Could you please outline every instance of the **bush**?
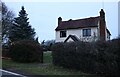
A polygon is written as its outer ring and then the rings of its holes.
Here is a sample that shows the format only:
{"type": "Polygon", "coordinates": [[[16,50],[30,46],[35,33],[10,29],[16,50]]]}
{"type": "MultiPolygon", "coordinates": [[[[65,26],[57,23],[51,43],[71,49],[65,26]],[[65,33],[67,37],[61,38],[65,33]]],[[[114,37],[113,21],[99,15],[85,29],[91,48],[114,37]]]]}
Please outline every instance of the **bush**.
{"type": "Polygon", "coordinates": [[[19,62],[27,62],[25,63],[30,62],[43,62],[43,55],[42,46],[41,48],[40,44],[35,41],[27,40],[20,40],[22,41],[17,41],[13,43],[12,44],[10,47],[10,53],[12,60],[19,62]]]}
{"type": "Polygon", "coordinates": [[[2,45],[2,57],[10,57],[9,51],[9,47],[5,45],[2,45]]]}
{"type": "Polygon", "coordinates": [[[54,64],[58,66],[62,66],[66,68],[75,69],[80,70],[84,72],[103,75],[118,75],[120,71],[119,67],[120,61],[120,54],[119,54],[120,49],[119,45],[120,47],[120,40],[111,40],[113,41],[104,42],[100,41],[88,43],[86,42],[77,42],[61,43],[56,43],[56,44],[52,46],[53,61],[53,65],[54,64]]]}
{"type": "Polygon", "coordinates": [[[84,70],[91,67],[90,64],[91,62],[92,64],[92,62],[89,57],[91,57],[93,56],[89,54],[93,53],[90,51],[89,53],[89,49],[91,48],[90,44],[88,47],[90,48],[86,48],[86,44],[88,43],[80,42],[75,43],[77,42],[73,42],[69,43],[58,43],[55,45],[53,45],[53,62],[56,66],[57,65],[69,68],[80,69],[86,71],[84,70]]]}
{"type": "Polygon", "coordinates": [[[10,56],[9,53],[9,49],[2,48],[2,57],[9,57],[10,56]]]}

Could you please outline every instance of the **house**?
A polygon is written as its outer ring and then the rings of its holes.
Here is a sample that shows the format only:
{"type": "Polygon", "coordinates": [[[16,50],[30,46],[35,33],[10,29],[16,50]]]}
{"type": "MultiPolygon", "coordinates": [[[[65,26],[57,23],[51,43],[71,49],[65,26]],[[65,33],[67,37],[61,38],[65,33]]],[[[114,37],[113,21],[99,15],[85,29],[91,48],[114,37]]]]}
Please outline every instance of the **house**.
{"type": "Polygon", "coordinates": [[[58,19],[58,25],[56,29],[55,28],[56,34],[56,40],[54,41],[58,42],[62,42],[77,41],[84,41],[89,42],[98,40],[102,40],[105,41],[110,40],[111,33],[110,32],[107,28],[106,25],[105,17],[105,13],[103,9],[101,9],[100,12],[100,16],[92,17],[81,19],[73,20],[71,19],[67,21],[62,21],[62,19],[60,16],[58,19]]]}

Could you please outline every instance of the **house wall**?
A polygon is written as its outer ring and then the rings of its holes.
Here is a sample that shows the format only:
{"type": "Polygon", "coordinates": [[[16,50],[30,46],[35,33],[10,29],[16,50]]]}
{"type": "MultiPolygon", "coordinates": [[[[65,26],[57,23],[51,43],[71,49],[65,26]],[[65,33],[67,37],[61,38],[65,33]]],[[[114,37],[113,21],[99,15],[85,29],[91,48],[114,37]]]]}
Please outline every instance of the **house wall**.
{"type": "Polygon", "coordinates": [[[66,37],[60,38],[60,31],[56,31],[56,37],[55,42],[65,42],[63,41],[67,38],[66,37]]]}
{"type": "MultiPolygon", "coordinates": [[[[60,38],[60,31],[56,31],[56,42],[64,42],[65,39],[66,39],[69,35],[76,35],[81,41],[93,41],[95,39],[96,40],[98,38],[98,28],[97,27],[93,27],[93,28],[82,28],[82,29],[69,29],[69,30],[66,30],[66,34],[67,36],[63,38],[60,38]],[[82,31],[83,29],[91,29],[91,36],[90,37],[83,37],[83,31],[82,31]],[[96,35],[94,36],[94,35],[96,35]],[[96,36],[96,37],[95,37],[96,36]]],[[[70,41],[71,41],[71,40],[70,41]]]]}

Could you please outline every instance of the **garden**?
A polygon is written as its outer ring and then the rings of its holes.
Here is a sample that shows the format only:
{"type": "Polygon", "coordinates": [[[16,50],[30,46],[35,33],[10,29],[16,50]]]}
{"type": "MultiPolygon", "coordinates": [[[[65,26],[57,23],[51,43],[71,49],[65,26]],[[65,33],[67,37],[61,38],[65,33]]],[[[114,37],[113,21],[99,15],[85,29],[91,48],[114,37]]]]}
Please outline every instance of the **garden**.
{"type": "Polygon", "coordinates": [[[55,43],[55,44],[51,46],[51,51],[43,51],[43,49],[41,45],[39,43],[31,41],[21,40],[23,41],[14,42],[14,43],[10,48],[9,53],[9,57],[11,58],[4,58],[2,64],[4,69],[21,71],[22,72],[28,75],[77,75],[86,77],[87,76],[100,76],[105,77],[114,76],[114,77],[119,75],[120,69],[120,51],[120,39],[114,39],[106,42],[104,41],[90,42],[92,43],[84,42],[79,42],[59,43],[55,43]]]}
{"type": "Polygon", "coordinates": [[[30,76],[33,75],[38,75],[36,76],[41,75],[62,75],[60,76],[65,75],[81,75],[81,77],[84,75],[85,76],[86,75],[90,75],[77,70],[71,70],[73,69],[70,70],[62,67],[54,66],[52,63],[52,55],[51,51],[46,51],[48,52],[44,52],[43,62],[45,63],[33,62],[35,63],[20,63],[13,61],[10,59],[4,59],[2,60],[2,64],[3,68],[11,71],[16,71],[14,72],[18,71],[18,74],[20,72],[21,73],[29,76],[30,74],[30,76]]]}

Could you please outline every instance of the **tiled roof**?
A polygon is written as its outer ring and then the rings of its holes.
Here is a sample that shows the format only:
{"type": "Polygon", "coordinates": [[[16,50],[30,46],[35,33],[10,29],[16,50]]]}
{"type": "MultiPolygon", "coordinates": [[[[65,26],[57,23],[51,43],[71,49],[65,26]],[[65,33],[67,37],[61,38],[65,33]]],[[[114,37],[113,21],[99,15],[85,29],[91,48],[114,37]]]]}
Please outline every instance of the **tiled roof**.
{"type": "Polygon", "coordinates": [[[98,15],[97,17],[93,17],[81,19],[75,20],[61,21],[57,28],[55,29],[56,31],[60,30],[73,29],[81,28],[92,27],[97,27],[98,26],[98,22],[100,18],[98,15]]]}

